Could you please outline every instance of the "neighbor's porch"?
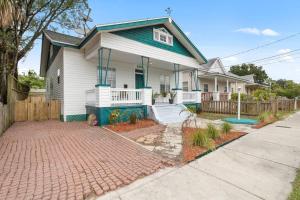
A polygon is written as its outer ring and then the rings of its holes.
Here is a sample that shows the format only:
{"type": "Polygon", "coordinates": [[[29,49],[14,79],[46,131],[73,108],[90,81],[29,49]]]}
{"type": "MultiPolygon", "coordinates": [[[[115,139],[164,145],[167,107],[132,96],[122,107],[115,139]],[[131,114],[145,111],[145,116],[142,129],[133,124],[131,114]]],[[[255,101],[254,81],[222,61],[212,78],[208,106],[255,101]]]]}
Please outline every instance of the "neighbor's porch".
{"type": "MultiPolygon", "coordinates": [[[[231,98],[231,94],[237,92],[237,89],[243,82],[237,78],[220,74],[207,74],[203,75],[200,75],[199,78],[200,85],[202,93],[201,92],[201,97],[202,101],[229,101],[231,98]]],[[[244,91],[244,89],[241,90],[244,91]]]]}

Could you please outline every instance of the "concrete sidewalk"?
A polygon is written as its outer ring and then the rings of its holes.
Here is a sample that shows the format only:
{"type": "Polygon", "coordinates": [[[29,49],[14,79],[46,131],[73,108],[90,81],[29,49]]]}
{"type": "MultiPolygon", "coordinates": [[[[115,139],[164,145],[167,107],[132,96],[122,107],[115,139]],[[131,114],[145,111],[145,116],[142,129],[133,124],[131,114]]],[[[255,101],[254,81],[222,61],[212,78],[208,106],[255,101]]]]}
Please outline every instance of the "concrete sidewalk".
{"type": "Polygon", "coordinates": [[[300,165],[300,114],[299,112],[283,121],[278,122],[261,129],[255,131],[240,139],[213,152],[208,155],[180,168],[168,168],[148,177],[137,181],[132,184],[113,192],[107,194],[99,198],[99,200],[111,199],[134,200],[146,199],[153,200],[160,199],[164,200],[171,199],[223,199],[274,199],[278,200],[287,198],[292,188],[291,184],[296,174],[296,170],[300,165]]]}

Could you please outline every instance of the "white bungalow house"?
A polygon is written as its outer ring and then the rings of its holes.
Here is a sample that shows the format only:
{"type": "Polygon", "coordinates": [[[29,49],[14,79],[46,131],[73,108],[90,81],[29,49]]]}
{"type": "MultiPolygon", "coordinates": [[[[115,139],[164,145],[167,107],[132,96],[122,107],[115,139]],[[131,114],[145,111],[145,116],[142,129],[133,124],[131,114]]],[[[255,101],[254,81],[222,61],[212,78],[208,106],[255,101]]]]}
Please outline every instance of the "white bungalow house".
{"type": "Polygon", "coordinates": [[[128,118],[128,113],[139,112],[145,117],[151,117],[161,122],[174,122],[182,120],[180,113],[186,103],[199,106],[201,102],[201,95],[196,82],[196,90],[184,92],[182,90],[182,77],[183,71],[192,71],[195,78],[198,70],[206,70],[202,65],[208,63],[206,59],[171,18],[165,17],[97,25],[83,38],[75,37],[47,30],[43,32],[40,73],[46,80],[46,99],[59,99],[61,103],[61,121],[86,120],[88,114],[92,113],[96,114],[99,125],[109,124],[109,117],[112,111],[119,110],[124,118],[128,118]],[[171,91],[176,93],[174,104],[170,105],[167,97],[157,97],[155,105],[152,105],[152,95],[156,93],[163,94],[171,91]]]}
{"type": "MultiPolygon", "coordinates": [[[[215,101],[225,101],[230,100],[232,93],[236,93],[239,87],[241,89],[241,93],[247,94],[251,94],[254,90],[260,87],[265,87],[264,85],[258,84],[254,82],[254,75],[240,76],[234,74],[227,71],[224,66],[220,58],[213,58],[209,59],[207,63],[202,65],[201,66],[198,71],[197,79],[198,83],[196,85],[199,85],[201,92],[201,100],[204,101],[214,100],[215,101]]],[[[192,91],[196,88],[194,78],[193,72],[184,72],[183,77],[183,91],[192,91]]]]}

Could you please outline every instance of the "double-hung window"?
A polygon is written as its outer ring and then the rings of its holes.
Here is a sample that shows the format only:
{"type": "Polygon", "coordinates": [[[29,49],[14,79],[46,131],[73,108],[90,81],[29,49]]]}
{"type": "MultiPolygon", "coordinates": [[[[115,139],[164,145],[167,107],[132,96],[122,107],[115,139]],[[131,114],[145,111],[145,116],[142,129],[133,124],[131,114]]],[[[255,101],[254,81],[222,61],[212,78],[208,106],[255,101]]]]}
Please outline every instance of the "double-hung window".
{"type": "Polygon", "coordinates": [[[204,84],[204,90],[202,91],[207,92],[208,92],[208,84],[204,84]]]}
{"type": "Polygon", "coordinates": [[[160,76],[160,93],[166,93],[170,92],[170,80],[169,76],[161,75],[160,76]]]}
{"type": "Polygon", "coordinates": [[[173,46],[173,36],[164,28],[161,28],[157,29],[153,29],[153,38],[154,40],[168,45],[173,46]]]}
{"type": "MultiPolygon", "coordinates": [[[[117,87],[116,86],[116,69],[112,68],[108,68],[107,70],[107,74],[106,83],[112,87],[113,88],[117,87]]],[[[106,70],[105,66],[104,68],[102,68],[102,80],[104,83],[105,78],[106,70]]],[[[98,81],[99,83],[99,80],[98,81]]]]}

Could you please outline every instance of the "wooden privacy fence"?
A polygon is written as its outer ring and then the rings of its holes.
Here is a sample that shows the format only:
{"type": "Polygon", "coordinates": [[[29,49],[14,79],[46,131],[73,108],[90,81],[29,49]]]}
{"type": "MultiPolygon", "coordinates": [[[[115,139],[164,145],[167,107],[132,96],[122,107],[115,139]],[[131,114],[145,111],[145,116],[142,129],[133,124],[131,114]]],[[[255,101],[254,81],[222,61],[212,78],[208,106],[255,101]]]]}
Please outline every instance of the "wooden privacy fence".
{"type": "MultiPolygon", "coordinates": [[[[272,112],[274,113],[280,111],[291,111],[295,110],[295,100],[279,100],[281,101],[260,102],[241,102],[241,114],[246,115],[258,115],[264,112],[272,112]]],[[[207,112],[225,114],[236,114],[237,112],[237,102],[235,101],[203,101],[202,104],[202,110],[203,112],[207,112]]]]}
{"type": "Polygon", "coordinates": [[[22,101],[16,101],[15,104],[15,121],[28,121],[26,120],[32,121],[36,121],[52,119],[59,119],[60,115],[60,104],[59,100],[57,100],[45,101],[45,97],[29,97],[29,98],[22,101]]]}

